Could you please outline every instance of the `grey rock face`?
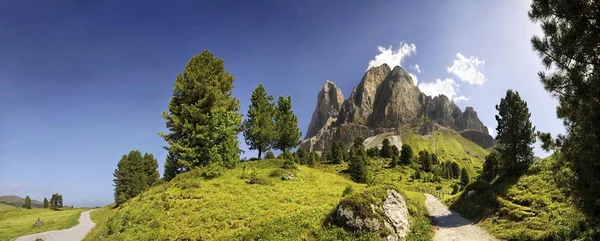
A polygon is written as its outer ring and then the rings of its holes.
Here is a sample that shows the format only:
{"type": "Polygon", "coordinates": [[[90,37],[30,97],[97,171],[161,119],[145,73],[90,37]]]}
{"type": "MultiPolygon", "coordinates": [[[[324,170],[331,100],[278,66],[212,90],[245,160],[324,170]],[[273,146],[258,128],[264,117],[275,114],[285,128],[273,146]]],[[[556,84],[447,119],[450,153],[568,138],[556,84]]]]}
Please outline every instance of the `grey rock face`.
{"type": "Polygon", "coordinates": [[[309,125],[305,139],[311,138],[317,134],[319,130],[320,130],[330,122],[335,121],[338,117],[338,115],[344,101],[344,97],[341,90],[331,81],[327,81],[323,87],[320,91],[318,95],[317,101],[317,105],[313,113],[311,121],[309,125]]]}
{"type": "Polygon", "coordinates": [[[381,127],[390,128],[399,127],[400,125],[408,123],[414,120],[418,115],[421,108],[419,100],[420,91],[414,84],[411,78],[406,71],[399,66],[396,66],[386,78],[377,91],[375,107],[370,117],[370,126],[376,128],[381,127]]]}
{"type": "Polygon", "coordinates": [[[495,141],[493,137],[486,133],[481,132],[476,130],[466,130],[460,133],[462,134],[460,135],[467,139],[486,149],[494,146],[495,145],[495,141]]]}
{"type": "Polygon", "coordinates": [[[455,129],[459,131],[471,129],[472,130],[476,130],[483,133],[488,134],[488,130],[486,126],[480,121],[477,115],[477,114],[472,107],[466,107],[465,112],[460,115],[456,120],[455,125],[455,129]]]}
{"type": "Polygon", "coordinates": [[[409,215],[406,202],[403,196],[394,190],[388,190],[388,195],[383,203],[377,203],[369,204],[374,214],[378,212],[383,213],[383,217],[375,217],[378,215],[374,215],[371,217],[362,217],[358,215],[356,210],[348,207],[344,207],[341,203],[336,209],[335,214],[335,219],[345,228],[349,230],[362,230],[372,232],[377,232],[386,228],[389,234],[384,239],[390,241],[406,240],[410,228],[409,215]]]}
{"type": "Polygon", "coordinates": [[[459,107],[455,105],[455,103],[451,101],[444,95],[439,95],[432,98],[432,97],[422,94],[421,98],[422,108],[423,113],[425,113],[426,117],[436,121],[441,125],[446,126],[453,127],[456,119],[459,118],[462,113],[459,107]]]}
{"type": "Polygon", "coordinates": [[[363,77],[360,83],[353,91],[348,100],[344,102],[342,109],[337,122],[338,124],[351,123],[363,125],[366,125],[375,105],[377,90],[391,71],[390,67],[386,63],[378,67],[374,67],[368,70],[363,77]]]}

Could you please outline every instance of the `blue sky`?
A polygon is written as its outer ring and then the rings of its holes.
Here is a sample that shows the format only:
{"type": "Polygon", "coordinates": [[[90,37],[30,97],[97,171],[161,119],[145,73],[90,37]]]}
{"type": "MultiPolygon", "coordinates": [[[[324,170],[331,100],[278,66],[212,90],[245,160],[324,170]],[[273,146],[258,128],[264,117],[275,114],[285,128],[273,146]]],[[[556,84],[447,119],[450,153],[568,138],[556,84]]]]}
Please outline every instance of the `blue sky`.
{"type": "MultiPolygon", "coordinates": [[[[316,95],[326,80],[335,81],[347,98],[372,61],[400,64],[416,76],[421,87],[429,93],[444,93],[455,99],[460,107],[473,106],[485,124],[495,129],[494,107],[509,88],[519,91],[529,105],[533,124],[540,130],[560,134],[565,131],[555,114],[556,102],[543,90],[536,73],[543,69],[540,60],[531,49],[529,38],[540,30],[527,19],[529,1],[514,0],[508,1],[329,1],[183,1],[160,2],[148,1],[25,1],[0,1],[0,194],[29,195],[38,201],[56,192],[62,193],[67,205],[103,205],[112,202],[112,173],[120,157],[132,149],[153,153],[158,158],[161,173],[166,153],[161,147],[166,143],[156,134],[166,128],[160,113],[166,110],[174,80],[191,56],[207,49],[224,60],[226,69],[236,77],[234,94],[241,102],[242,113],[246,112],[252,90],[261,82],[272,95],[290,95],[304,136],[316,103],[316,95]]],[[[536,155],[548,155],[536,147],[536,155]]],[[[254,156],[256,152],[248,151],[245,155],[254,156]]]]}

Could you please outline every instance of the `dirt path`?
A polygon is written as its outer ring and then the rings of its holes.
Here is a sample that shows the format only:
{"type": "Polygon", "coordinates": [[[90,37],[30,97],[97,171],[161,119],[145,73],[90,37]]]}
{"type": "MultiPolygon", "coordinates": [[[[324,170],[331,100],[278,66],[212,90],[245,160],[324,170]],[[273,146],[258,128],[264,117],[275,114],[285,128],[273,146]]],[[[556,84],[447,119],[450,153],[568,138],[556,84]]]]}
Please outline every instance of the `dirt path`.
{"type": "Polygon", "coordinates": [[[83,240],[88,233],[96,225],[90,218],[90,213],[92,210],[81,213],[79,220],[79,224],[69,229],[57,230],[40,233],[23,236],[16,239],[13,241],[34,241],[39,238],[45,241],[55,240],[56,241],[79,241],[83,240]]]}
{"type": "Polygon", "coordinates": [[[466,219],[462,217],[457,213],[451,211],[431,194],[425,194],[426,198],[426,204],[428,211],[433,218],[436,228],[435,241],[471,241],[477,241],[498,240],[481,228],[476,226],[466,219]]]}

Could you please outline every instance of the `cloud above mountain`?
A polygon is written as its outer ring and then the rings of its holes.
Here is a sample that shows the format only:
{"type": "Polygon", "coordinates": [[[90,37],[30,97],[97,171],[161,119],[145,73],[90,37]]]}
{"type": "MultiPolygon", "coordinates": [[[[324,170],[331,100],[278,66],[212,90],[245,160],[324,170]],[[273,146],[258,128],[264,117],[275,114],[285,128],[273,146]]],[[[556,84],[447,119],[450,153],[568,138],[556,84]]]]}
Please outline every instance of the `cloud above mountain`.
{"type": "Polygon", "coordinates": [[[456,58],[453,62],[452,66],[446,68],[447,72],[456,75],[461,81],[466,82],[472,85],[482,85],[487,79],[481,71],[485,64],[485,60],[480,60],[479,58],[472,56],[468,58],[461,53],[457,53],[456,58]]]}
{"type": "Polygon", "coordinates": [[[400,42],[400,47],[394,50],[392,46],[386,48],[378,45],[378,50],[380,53],[376,55],[374,59],[369,62],[367,70],[373,67],[377,67],[385,63],[392,68],[398,65],[401,66],[404,59],[409,56],[416,53],[416,45],[411,43],[400,42]]]}
{"type": "Polygon", "coordinates": [[[433,83],[422,83],[417,86],[421,91],[427,95],[432,96],[436,96],[441,94],[446,95],[450,99],[456,101],[454,102],[461,101],[466,101],[470,98],[463,96],[458,96],[458,89],[459,85],[454,80],[450,78],[443,79],[445,80],[438,79],[433,83]]]}

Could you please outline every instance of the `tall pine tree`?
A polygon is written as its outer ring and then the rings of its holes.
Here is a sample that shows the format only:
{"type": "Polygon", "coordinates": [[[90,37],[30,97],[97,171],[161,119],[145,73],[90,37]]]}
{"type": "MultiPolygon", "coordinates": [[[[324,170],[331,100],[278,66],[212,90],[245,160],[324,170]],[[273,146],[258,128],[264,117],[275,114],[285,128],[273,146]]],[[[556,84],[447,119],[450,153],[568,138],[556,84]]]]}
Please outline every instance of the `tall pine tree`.
{"type": "Polygon", "coordinates": [[[508,90],[505,98],[502,98],[499,105],[496,105],[496,110],[500,113],[495,117],[498,123],[497,127],[496,146],[502,160],[502,169],[504,174],[515,175],[519,175],[528,168],[533,160],[533,144],[535,141],[535,129],[530,121],[530,114],[526,102],[520,98],[519,93],[515,91],[508,90]]]}
{"type": "Polygon", "coordinates": [[[138,195],[148,189],[158,181],[159,174],[157,169],[158,165],[152,154],[145,153],[143,156],[138,150],[132,150],[127,155],[123,155],[119,162],[113,174],[114,178],[114,195],[116,207],[122,204],[126,201],[138,195]]]}
{"type": "Polygon", "coordinates": [[[24,200],[24,204],[23,202],[22,207],[27,209],[31,209],[31,198],[28,196],[26,196],[24,200]]]}
{"type": "Polygon", "coordinates": [[[298,127],[298,121],[295,115],[292,110],[291,97],[286,97],[280,96],[278,100],[277,110],[275,117],[275,128],[277,135],[274,145],[274,147],[284,152],[289,151],[290,148],[294,148],[300,144],[300,139],[301,133],[298,127]]]}
{"type": "Polygon", "coordinates": [[[407,165],[411,163],[411,161],[413,158],[413,152],[411,146],[407,144],[403,144],[401,147],[400,156],[400,161],[403,165],[407,165]]]}
{"type": "Polygon", "coordinates": [[[274,126],[274,117],[275,111],[273,102],[273,97],[267,94],[262,84],[259,84],[253,92],[251,99],[251,103],[248,110],[247,117],[243,124],[243,133],[246,143],[249,147],[249,149],[258,151],[258,159],[260,160],[263,153],[269,150],[274,141],[276,134],[274,126]]]}
{"type": "Polygon", "coordinates": [[[46,197],[45,197],[43,201],[44,208],[48,208],[49,207],[49,203],[46,197]]]}
{"type": "Polygon", "coordinates": [[[176,79],[172,97],[169,104],[169,111],[163,113],[169,133],[159,133],[169,145],[165,147],[169,152],[169,164],[165,164],[170,170],[165,169],[165,173],[170,173],[164,177],[168,180],[177,174],[188,170],[194,167],[212,164],[220,166],[233,167],[239,160],[239,143],[237,137],[241,124],[241,116],[238,112],[239,108],[238,100],[232,97],[232,93],[234,77],[224,69],[224,62],[215,56],[206,50],[201,53],[192,57],[181,74],[178,74],[176,79]]]}
{"type": "Polygon", "coordinates": [[[575,173],[575,190],[587,213],[600,218],[600,147],[598,143],[600,139],[600,71],[600,1],[578,0],[533,0],[529,16],[532,21],[541,23],[543,36],[534,36],[531,41],[534,50],[538,52],[548,72],[540,72],[539,76],[544,87],[549,93],[558,99],[557,116],[562,119],[566,129],[566,135],[560,136],[554,141],[547,135],[543,135],[544,147],[561,150],[561,157],[575,173]]]}
{"type": "Polygon", "coordinates": [[[354,140],[353,145],[350,150],[349,162],[348,166],[348,170],[353,180],[360,183],[366,183],[368,176],[368,166],[367,157],[364,145],[362,139],[358,138],[354,140]]]}

